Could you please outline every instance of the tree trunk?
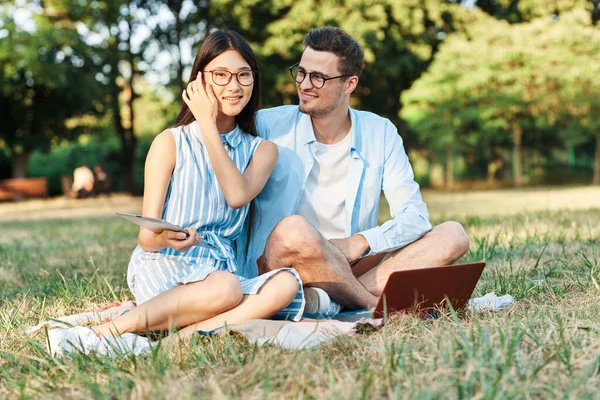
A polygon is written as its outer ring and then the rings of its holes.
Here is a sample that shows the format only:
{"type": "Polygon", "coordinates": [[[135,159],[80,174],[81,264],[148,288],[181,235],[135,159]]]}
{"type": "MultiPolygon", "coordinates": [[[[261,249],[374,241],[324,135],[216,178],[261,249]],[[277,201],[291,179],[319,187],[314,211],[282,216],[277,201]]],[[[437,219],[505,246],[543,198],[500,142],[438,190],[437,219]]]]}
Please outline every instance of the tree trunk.
{"type": "Polygon", "coordinates": [[[123,175],[124,187],[127,192],[132,193],[134,192],[134,179],[135,157],[135,150],[137,141],[134,132],[134,123],[135,119],[134,106],[134,102],[136,98],[136,94],[134,90],[133,82],[136,71],[133,56],[130,55],[131,70],[132,72],[128,83],[130,95],[128,99],[128,105],[129,119],[130,123],[128,129],[125,130],[123,145],[123,175]]]}
{"type": "Polygon", "coordinates": [[[177,74],[178,90],[177,95],[181,94],[186,87],[186,83],[183,76],[185,66],[184,66],[182,58],[182,51],[181,46],[183,25],[185,21],[181,18],[183,18],[181,14],[183,1],[176,3],[173,11],[175,18],[175,26],[176,46],[178,54],[177,65],[177,74]]]}
{"type": "Polygon", "coordinates": [[[444,179],[443,172],[444,168],[439,164],[438,159],[438,153],[436,149],[430,153],[430,160],[429,181],[429,185],[433,188],[440,188],[444,187],[444,179]]]}
{"type": "Polygon", "coordinates": [[[27,151],[19,154],[13,154],[11,158],[12,174],[12,178],[24,178],[26,175],[27,167],[30,155],[31,155],[31,151],[27,151]]]}
{"type": "Polygon", "coordinates": [[[453,146],[454,145],[450,144],[446,146],[446,188],[452,188],[454,185],[454,151],[453,146]]]}
{"type": "Polygon", "coordinates": [[[514,183],[516,187],[522,186],[523,182],[522,171],[522,139],[523,131],[521,126],[515,124],[512,126],[513,136],[513,175],[514,183]]]}
{"type": "MultiPolygon", "coordinates": [[[[111,105],[113,117],[113,125],[119,137],[122,155],[121,164],[121,180],[123,190],[130,193],[134,193],[134,173],[136,138],[134,134],[134,119],[135,115],[133,106],[136,96],[133,86],[133,82],[137,72],[135,68],[135,56],[131,51],[131,34],[128,38],[114,44],[111,62],[111,105]],[[130,76],[125,81],[123,90],[125,93],[125,101],[127,105],[128,121],[123,119],[121,115],[121,106],[119,97],[122,91],[117,82],[120,77],[118,65],[121,60],[129,63],[130,71],[130,76]],[[122,51],[117,47],[122,43],[128,46],[126,50],[122,51]]],[[[130,15],[125,21],[128,25],[128,32],[132,32],[133,26],[130,15]]]]}
{"type": "Polygon", "coordinates": [[[111,79],[110,88],[110,97],[111,101],[110,106],[112,111],[113,125],[121,144],[121,149],[123,154],[123,158],[121,166],[121,181],[124,186],[125,184],[124,176],[125,174],[124,168],[125,150],[125,137],[126,133],[123,124],[121,113],[121,106],[119,96],[120,98],[121,89],[117,82],[120,76],[118,68],[119,59],[119,52],[115,45],[111,52],[111,71],[110,75],[111,79]]]}
{"type": "Polygon", "coordinates": [[[129,193],[134,194],[134,177],[135,155],[135,138],[131,141],[127,141],[127,143],[122,143],[122,152],[123,156],[122,163],[122,179],[124,190],[129,193]]]}
{"type": "MultiPolygon", "coordinates": [[[[135,155],[136,141],[134,125],[135,121],[134,102],[137,97],[134,88],[134,80],[137,73],[135,61],[135,56],[132,52],[131,47],[132,36],[130,33],[128,40],[128,47],[127,60],[129,64],[130,71],[130,75],[127,81],[127,89],[129,95],[126,99],[129,116],[129,124],[123,131],[122,142],[123,162],[122,166],[123,174],[123,181],[125,192],[134,193],[134,177],[135,155]]],[[[128,32],[133,32],[133,28],[131,18],[128,19],[128,32]]]]}
{"type": "Polygon", "coordinates": [[[596,133],[596,146],[594,164],[594,169],[593,184],[596,185],[600,185],[600,133],[596,133]]]}

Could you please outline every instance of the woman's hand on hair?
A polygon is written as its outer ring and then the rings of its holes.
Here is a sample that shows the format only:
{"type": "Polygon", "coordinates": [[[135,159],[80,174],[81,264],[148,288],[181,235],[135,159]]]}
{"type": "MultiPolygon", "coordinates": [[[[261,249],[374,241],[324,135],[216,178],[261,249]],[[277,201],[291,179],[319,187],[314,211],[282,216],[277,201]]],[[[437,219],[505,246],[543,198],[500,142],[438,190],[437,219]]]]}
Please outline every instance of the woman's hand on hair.
{"type": "Polygon", "coordinates": [[[190,109],[201,127],[208,125],[215,126],[218,114],[218,104],[217,99],[211,84],[204,80],[202,72],[198,72],[197,79],[188,84],[182,95],[183,100],[190,109]]]}

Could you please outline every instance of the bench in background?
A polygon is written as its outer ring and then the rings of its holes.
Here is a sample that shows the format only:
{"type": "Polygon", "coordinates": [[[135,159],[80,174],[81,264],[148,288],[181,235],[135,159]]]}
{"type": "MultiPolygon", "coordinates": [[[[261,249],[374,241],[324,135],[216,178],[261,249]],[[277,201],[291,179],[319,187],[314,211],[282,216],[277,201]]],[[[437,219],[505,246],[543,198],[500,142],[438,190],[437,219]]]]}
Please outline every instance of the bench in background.
{"type": "Polygon", "coordinates": [[[17,200],[32,197],[47,197],[48,193],[48,183],[46,177],[37,177],[33,178],[17,178],[0,180],[0,200],[17,200]]]}

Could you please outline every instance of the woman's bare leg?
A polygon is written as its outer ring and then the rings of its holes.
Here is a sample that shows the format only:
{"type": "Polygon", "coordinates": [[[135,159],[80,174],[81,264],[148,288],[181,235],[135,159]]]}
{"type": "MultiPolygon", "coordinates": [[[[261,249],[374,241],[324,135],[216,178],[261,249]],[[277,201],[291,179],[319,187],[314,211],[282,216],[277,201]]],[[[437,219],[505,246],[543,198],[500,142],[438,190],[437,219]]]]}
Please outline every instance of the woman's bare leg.
{"type": "Polygon", "coordinates": [[[269,318],[289,305],[294,299],[298,290],[298,283],[295,277],[290,273],[282,271],[269,279],[263,286],[256,295],[244,295],[242,301],[238,306],[223,313],[206,320],[192,324],[181,330],[171,337],[163,339],[163,342],[169,342],[175,339],[181,340],[189,338],[195,334],[198,330],[209,331],[227,325],[235,324],[254,319],[264,319],[269,318]]]}
{"type": "Polygon", "coordinates": [[[141,332],[170,329],[176,326],[181,327],[211,318],[238,305],[242,299],[242,290],[241,285],[237,277],[230,273],[222,271],[214,271],[205,280],[175,287],[134,308],[109,322],[91,328],[100,336],[121,334],[131,332],[141,332]]]}

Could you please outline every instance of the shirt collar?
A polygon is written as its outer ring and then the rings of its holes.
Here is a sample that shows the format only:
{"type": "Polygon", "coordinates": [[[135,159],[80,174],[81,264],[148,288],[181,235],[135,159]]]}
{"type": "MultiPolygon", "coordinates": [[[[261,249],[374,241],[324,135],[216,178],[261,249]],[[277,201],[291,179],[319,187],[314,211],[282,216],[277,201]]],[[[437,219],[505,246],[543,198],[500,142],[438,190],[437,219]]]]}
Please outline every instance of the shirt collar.
{"type": "Polygon", "coordinates": [[[298,130],[304,144],[309,144],[315,142],[316,138],[314,132],[310,115],[300,112],[300,119],[298,125],[298,130]]]}
{"type": "Polygon", "coordinates": [[[220,135],[222,140],[224,144],[228,144],[230,147],[235,148],[241,143],[242,139],[242,131],[237,124],[236,124],[235,128],[231,131],[228,133],[220,135]]]}
{"type": "MultiPolygon", "coordinates": [[[[241,143],[242,139],[243,132],[236,123],[235,128],[231,131],[225,134],[220,135],[222,142],[230,147],[235,148],[241,143]]],[[[194,122],[191,129],[194,135],[204,146],[204,140],[198,123],[194,122]]]]}
{"type": "Polygon", "coordinates": [[[357,158],[357,152],[360,153],[361,149],[361,141],[362,137],[359,123],[356,115],[356,111],[350,108],[349,109],[349,113],[351,120],[352,125],[350,134],[352,135],[352,138],[350,146],[350,151],[353,158],[357,158]]]}
{"type": "MultiPolygon", "coordinates": [[[[305,145],[310,143],[316,142],[316,138],[314,132],[312,124],[311,117],[307,114],[300,112],[300,119],[298,125],[300,135],[305,145]]],[[[358,134],[359,129],[356,118],[355,111],[349,107],[348,109],[350,118],[352,123],[350,134],[352,137],[350,148],[351,154],[359,150],[360,146],[360,138],[358,134]]]]}

